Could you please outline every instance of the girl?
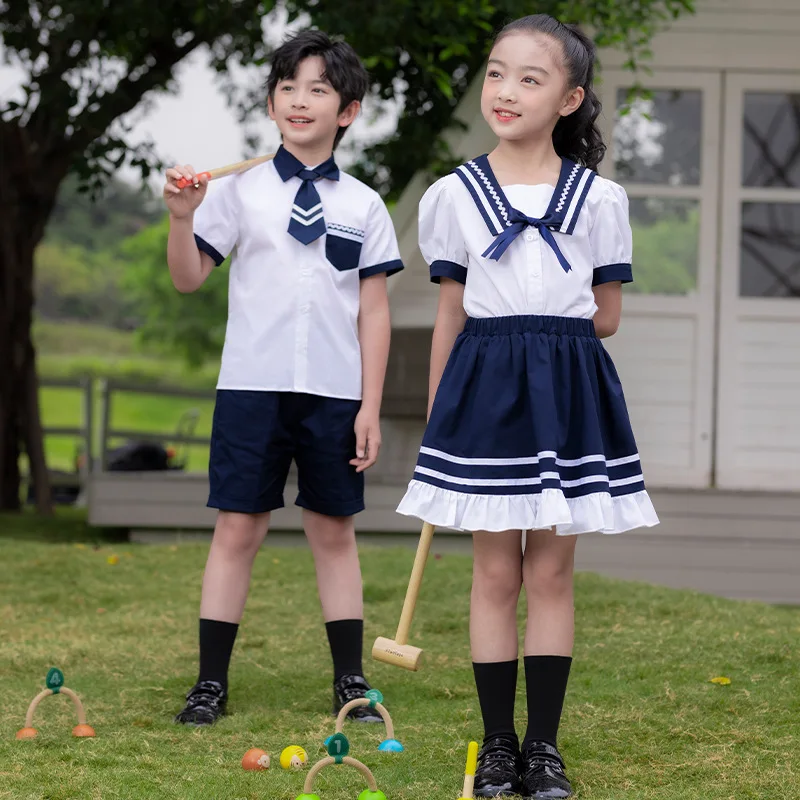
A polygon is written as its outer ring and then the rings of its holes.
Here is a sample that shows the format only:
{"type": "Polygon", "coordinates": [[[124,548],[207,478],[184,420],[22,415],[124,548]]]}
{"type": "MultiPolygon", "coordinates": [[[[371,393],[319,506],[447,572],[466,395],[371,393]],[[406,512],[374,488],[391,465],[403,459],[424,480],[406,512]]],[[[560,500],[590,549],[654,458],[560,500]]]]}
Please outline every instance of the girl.
{"type": "Polygon", "coordinates": [[[398,511],[434,524],[473,532],[474,564],[470,630],[474,673],[486,733],[476,776],[476,797],[492,797],[520,793],[529,798],[564,798],[572,794],[556,742],[570,667],[574,628],[573,585],[575,534],[592,531],[615,533],[659,522],[645,488],[620,382],[600,339],[616,332],[621,312],[621,283],[631,281],[632,238],[625,190],[593,172],[606,150],[595,124],[601,107],[592,89],[595,54],[593,43],[578,31],[542,14],[516,20],[501,30],[490,53],[481,101],[482,114],[500,141],[491,154],[477,158],[431,186],[420,204],[420,248],[441,291],[431,353],[429,420],[414,475],[398,511]],[[524,650],[529,724],[521,748],[513,725],[518,659],[517,602],[523,584],[529,605],[524,650]],[[522,530],[530,532],[522,553],[522,530]]]}

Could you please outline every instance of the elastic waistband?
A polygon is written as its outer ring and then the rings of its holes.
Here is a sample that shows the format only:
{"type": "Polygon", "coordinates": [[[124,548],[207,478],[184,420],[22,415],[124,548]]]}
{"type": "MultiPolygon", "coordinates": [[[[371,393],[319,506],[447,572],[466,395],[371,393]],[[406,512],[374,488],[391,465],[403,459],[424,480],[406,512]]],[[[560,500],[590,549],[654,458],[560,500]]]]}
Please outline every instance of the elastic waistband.
{"type": "Polygon", "coordinates": [[[557,316],[527,315],[519,316],[511,316],[480,318],[469,317],[464,328],[465,333],[478,336],[505,335],[523,333],[540,333],[597,338],[592,319],[557,316]]]}

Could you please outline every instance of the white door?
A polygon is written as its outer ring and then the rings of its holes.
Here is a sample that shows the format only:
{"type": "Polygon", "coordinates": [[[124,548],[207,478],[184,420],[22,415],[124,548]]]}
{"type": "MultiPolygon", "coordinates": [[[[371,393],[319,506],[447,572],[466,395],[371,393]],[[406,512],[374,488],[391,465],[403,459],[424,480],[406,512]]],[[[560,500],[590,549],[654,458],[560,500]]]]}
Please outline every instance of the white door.
{"type": "Polygon", "coordinates": [[[716,475],[719,487],[771,490],[800,490],[800,74],[727,74],[725,80],[725,113],[720,289],[719,372],[716,475]]]}
{"type": "Polygon", "coordinates": [[[624,288],[623,319],[619,332],[606,343],[620,373],[648,486],[702,488],[712,481],[715,305],[720,133],[721,72],[672,72],[665,70],[647,78],[648,95],[627,103],[632,76],[624,72],[603,72],[604,137],[612,149],[599,171],[624,185],[630,199],[630,213],[634,236],[633,284],[624,288]]]}

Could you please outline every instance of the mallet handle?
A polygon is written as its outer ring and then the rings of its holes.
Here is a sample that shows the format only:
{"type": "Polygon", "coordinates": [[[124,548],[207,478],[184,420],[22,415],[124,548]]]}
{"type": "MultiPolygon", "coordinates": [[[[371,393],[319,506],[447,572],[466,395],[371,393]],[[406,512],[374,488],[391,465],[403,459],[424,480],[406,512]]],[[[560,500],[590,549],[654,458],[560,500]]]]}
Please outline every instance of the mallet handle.
{"type": "Polygon", "coordinates": [[[398,646],[407,644],[411,625],[419,593],[424,572],[435,530],[434,526],[428,523],[424,523],[421,533],[416,555],[395,639],[398,646]]]}
{"type": "MultiPolygon", "coordinates": [[[[239,162],[196,174],[198,178],[203,177],[212,180],[234,174],[238,174],[246,171],[262,163],[264,163],[274,158],[274,154],[270,154],[239,162]]],[[[181,178],[176,183],[177,188],[182,189],[192,185],[192,181],[186,178],[181,178]]]]}

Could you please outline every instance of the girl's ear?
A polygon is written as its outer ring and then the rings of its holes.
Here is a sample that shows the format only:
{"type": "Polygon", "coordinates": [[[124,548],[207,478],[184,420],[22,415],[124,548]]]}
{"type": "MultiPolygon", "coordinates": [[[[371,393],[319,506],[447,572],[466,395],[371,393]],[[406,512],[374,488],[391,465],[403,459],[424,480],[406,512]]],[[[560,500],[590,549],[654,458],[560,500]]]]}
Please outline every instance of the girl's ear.
{"type": "Polygon", "coordinates": [[[585,97],[585,89],[581,86],[579,86],[574,88],[568,93],[560,110],[559,109],[559,114],[564,117],[570,115],[580,107],[585,97]]]}
{"type": "Polygon", "coordinates": [[[342,111],[340,113],[338,117],[338,123],[340,127],[347,127],[353,123],[361,109],[361,102],[354,100],[342,111]]]}

